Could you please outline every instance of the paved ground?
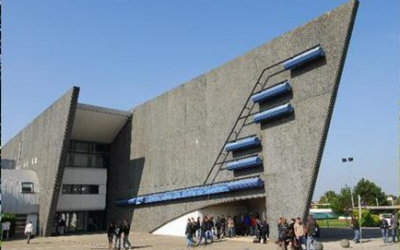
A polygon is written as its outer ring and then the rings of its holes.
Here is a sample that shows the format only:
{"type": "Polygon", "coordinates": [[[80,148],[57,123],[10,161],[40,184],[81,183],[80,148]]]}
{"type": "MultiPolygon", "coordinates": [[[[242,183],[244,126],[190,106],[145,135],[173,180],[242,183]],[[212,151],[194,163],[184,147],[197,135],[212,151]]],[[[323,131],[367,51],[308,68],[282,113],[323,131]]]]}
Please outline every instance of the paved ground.
{"type": "MultiPolygon", "coordinates": [[[[75,249],[84,250],[89,249],[93,250],[108,249],[106,234],[93,234],[89,235],[82,235],[42,238],[34,238],[28,246],[24,240],[14,240],[2,242],[2,250],[44,250],[75,249]]],[[[182,237],[151,235],[146,233],[131,233],[130,238],[134,249],[153,250],[181,250],[186,249],[185,244],[185,239],[182,237]]],[[[246,238],[241,237],[227,240],[222,240],[209,245],[196,247],[197,249],[220,250],[224,249],[235,250],[274,250],[278,248],[274,243],[262,244],[255,244],[250,237],[246,238]]],[[[399,244],[383,244],[382,239],[378,238],[365,239],[364,244],[351,245],[351,249],[368,249],[399,250],[399,244]]],[[[340,240],[336,239],[322,240],[324,246],[324,250],[329,250],[342,249],[340,246],[340,240]]]]}

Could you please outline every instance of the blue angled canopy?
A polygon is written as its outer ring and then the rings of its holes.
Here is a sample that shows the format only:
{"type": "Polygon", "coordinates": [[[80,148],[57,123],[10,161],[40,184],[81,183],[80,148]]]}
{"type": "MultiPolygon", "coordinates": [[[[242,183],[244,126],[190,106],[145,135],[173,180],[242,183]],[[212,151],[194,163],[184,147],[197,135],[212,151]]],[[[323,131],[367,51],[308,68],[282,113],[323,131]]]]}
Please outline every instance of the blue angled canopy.
{"type": "Polygon", "coordinates": [[[257,146],[261,143],[260,139],[255,136],[251,137],[238,140],[234,142],[227,143],[225,147],[225,150],[229,152],[229,151],[233,151],[251,147],[257,146]]]}
{"type": "Polygon", "coordinates": [[[287,92],[291,91],[291,87],[288,81],[286,81],[282,83],[267,89],[261,92],[256,94],[251,97],[253,102],[256,103],[268,100],[278,96],[287,92]]]}
{"type": "Polygon", "coordinates": [[[324,56],[325,54],[322,48],[321,47],[317,47],[313,49],[312,49],[301,54],[293,58],[288,60],[283,63],[283,66],[285,70],[293,69],[309,62],[320,57],[324,56]]]}
{"type": "Polygon", "coordinates": [[[199,197],[209,195],[229,192],[239,190],[243,190],[250,189],[259,188],[263,187],[264,183],[259,177],[250,178],[244,179],[228,182],[216,183],[211,185],[195,187],[184,189],[163,192],[161,193],[150,194],[137,197],[134,197],[130,199],[117,201],[114,203],[117,205],[135,205],[155,203],[166,201],[195,197],[199,197]]]}
{"type": "Polygon", "coordinates": [[[228,163],[227,166],[228,170],[236,170],[248,168],[253,167],[260,165],[261,165],[262,161],[262,159],[258,156],[253,156],[255,157],[251,157],[228,163]]]}
{"type": "Polygon", "coordinates": [[[264,111],[253,116],[253,121],[257,123],[267,120],[276,118],[293,112],[294,109],[293,108],[289,103],[287,103],[264,111]]]}

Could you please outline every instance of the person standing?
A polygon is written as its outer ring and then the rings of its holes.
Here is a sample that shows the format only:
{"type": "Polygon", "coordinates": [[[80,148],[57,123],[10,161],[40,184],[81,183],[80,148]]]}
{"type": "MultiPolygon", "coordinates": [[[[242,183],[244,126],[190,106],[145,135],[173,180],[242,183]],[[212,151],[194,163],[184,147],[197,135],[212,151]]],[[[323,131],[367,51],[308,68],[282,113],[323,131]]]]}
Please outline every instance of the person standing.
{"type": "Polygon", "coordinates": [[[226,234],[226,226],[227,222],[224,215],[222,215],[221,222],[221,238],[225,238],[226,234]]]}
{"type": "Polygon", "coordinates": [[[217,219],[215,224],[216,232],[217,239],[220,239],[221,235],[221,221],[219,216],[217,216],[217,219]]]}
{"type": "Polygon", "coordinates": [[[354,237],[353,241],[357,244],[360,243],[360,226],[358,220],[352,216],[351,223],[351,228],[353,229],[354,233],[354,237]]]}
{"type": "Polygon", "coordinates": [[[114,223],[112,221],[108,226],[107,230],[107,234],[109,245],[109,249],[112,249],[112,244],[115,231],[114,223]]]}
{"type": "Polygon", "coordinates": [[[31,243],[30,242],[31,237],[33,229],[33,225],[31,221],[29,221],[25,228],[25,231],[24,232],[27,237],[27,244],[31,243]]]}
{"type": "Polygon", "coordinates": [[[250,222],[250,235],[253,236],[255,235],[256,223],[257,225],[255,215],[251,215],[250,222]]]}
{"type": "Polygon", "coordinates": [[[131,242],[129,241],[130,225],[130,224],[125,221],[124,220],[123,231],[124,235],[123,240],[123,245],[125,249],[129,249],[133,246],[131,246],[131,242]]]}
{"type": "Polygon", "coordinates": [[[389,226],[388,223],[385,218],[381,215],[380,217],[380,221],[379,226],[381,229],[383,239],[384,243],[389,243],[388,236],[388,230],[389,226]]]}
{"type": "Polygon", "coordinates": [[[286,250],[288,241],[287,242],[288,236],[288,225],[285,218],[284,217],[280,217],[278,220],[278,226],[277,224],[278,232],[278,239],[277,244],[279,245],[279,249],[281,249],[286,250]]]}
{"type": "Polygon", "coordinates": [[[301,248],[302,250],[302,246],[303,244],[306,245],[306,240],[303,223],[302,224],[302,219],[299,217],[297,217],[296,220],[296,222],[294,226],[294,231],[297,242],[297,245],[299,249],[301,248]]]}
{"type": "Polygon", "coordinates": [[[59,233],[60,235],[64,235],[65,233],[66,222],[65,221],[62,217],[59,223],[59,233]]]}
{"type": "Polygon", "coordinates": [[[396,236],[397,238],[397,243],[399,240],[399,233],[398,229],[399,227],[399,223],[398,219],[397,214],[393,214],[391,220],[391,228],[392,238],[392,242],[396,242],[396,236]]]}
{"type": "Polygon", "coordinates": [[[230,238],[235,236],[234,233],[234,222],[232,218],[233,217],[228,216],[227,224],[228,232],[228,237],[230,237],[230,238]]]}
{"type": "Polygon", "coordinates": [[[312,216],[310,214],[307,219],[306,229],[307,239],[307,250],[316,250],[316,242],[317,244],[316,237],[317,237],[319,232],[319,228],[316,222],[312,216]]]}

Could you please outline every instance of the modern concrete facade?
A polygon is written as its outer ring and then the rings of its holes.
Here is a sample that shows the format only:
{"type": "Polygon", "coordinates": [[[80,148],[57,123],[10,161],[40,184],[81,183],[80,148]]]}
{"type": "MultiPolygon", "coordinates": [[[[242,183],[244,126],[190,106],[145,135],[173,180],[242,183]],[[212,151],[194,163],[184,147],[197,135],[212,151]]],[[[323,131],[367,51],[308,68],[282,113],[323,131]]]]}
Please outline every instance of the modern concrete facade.
{"type": "MultiPolygon", "coordinates": [[[[331,117],[358,5],[358,1],[351,1],[334,10],[247,53],[185,84],[135,108],[131,112],[113,111],[112,122],[94,132],[85,120],[96,121],[97,117],[93,112],[78,115],[80,109],[91,107],[91,112],[95,107],[77,103],[77,89],[75,88],[62,97],[58,103],[68,103],[63,110],[57,103],[49,109],[59,108],[58,116],[63,114],[63,124],[39,123],[42,115],[33,122],[35,129],[47,129],[41,133],[44,140],[57,140],[57,155],[45,156],[38,144],[32,143],[36,140],[29,126],[3,147],[3,158],[20,162],[40,154],[44,157],[59,157],[55,164],[45,165],[42,169],[59,168],[58,174],[51,175],[53,185],[45,184],[54,190],[42,199],[53,204],[40,211],[39,219],[45,235],[51,232],[46,229],[56,212],[56,204],[63,204],[62,200],[58,199],[64,172],[68,143],[73,140],[109,143],[110,147],[106,178],[107,185],[105,207],[106,221],[131,219],[133,230],[152,232],[184,215],[201,210],[219,211],[233,202],[261,209],[272,226],[278,217],[307,216],[329,127],[331,117]],[[116,201],[172,190],[179,190],[196,186],[200,187],[258,176],[265,183],[262,188],[248,189],[164,202],[122,205],[116,201]],[[285,81],[289,82],[291,88],[289,92],[267,102],[251,103],[251,95],[271,88],[285,81]],[[227,142],[254,135],[262,139],[259,147],[227,154],[223,149],[227,142]],[[252,120],[254,115],[282,104],[290,104],[294,111],[283,117],[259,123],[252,120]],[[285,62],[318,46],[325,54],[319,58],[293,69],[285,69],[285,62]],[[226,163],[257,154],[263,161],[263,166],[239,171],[228,171],[226,163]],[[26,149],[36,150],[34,154],[20,150],[21,141],[34,145],[26,149]],[[52,126],[57,126],[57,137],[49,138],[52,126]],[[118,112],[123,114],[124,119],[118,120],[118,112]],[[106,139],[102,138],[104,130],[109,135],[106,139]],[[218,155],[220,151],[228,156],[218,155]]],[[[271,226],[272,236],[276,236],[275,227],[271,226]]]]}

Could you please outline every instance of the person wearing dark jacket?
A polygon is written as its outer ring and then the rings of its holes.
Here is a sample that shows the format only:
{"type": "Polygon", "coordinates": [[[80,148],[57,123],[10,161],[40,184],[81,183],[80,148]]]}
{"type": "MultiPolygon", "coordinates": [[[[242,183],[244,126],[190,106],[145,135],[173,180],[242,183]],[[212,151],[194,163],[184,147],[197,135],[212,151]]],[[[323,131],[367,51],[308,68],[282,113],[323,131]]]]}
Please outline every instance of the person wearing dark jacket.
{"type": "Polygon", "coordinates": [[[193,232],[193,228],[194,228],[192,223],[189,217],[188,219],[185,230],[186,241],[186,245],[189,249],[190,248],[193,246],[193,237],[192,239],[193,232]]]}
{"type": "Polygon", "coordinates": [[[216,232],[217,239],[220,239],[221,235],[221,232],[222,224],[219,216],[218,216],[215,224],[216,232]]]}
{"type": "Polygon", "coordinates": [[[120,250],[121,248],[121,237],[123,229],[121,224],[122,223],[118,222],[117,223],[115,226],[115,234],[114,232],[115,238],[115,243],[114,248],[120,250]]]}
{"type": "Polygon", "coordinates": [[[201,244],[203,237],[205,241],[205,244],[207,244],[207,241],[206,232],[208,228],[208,220],[206,216],[204,216],[200,227],[200,238],[197,244],[197,246],[201,244]]]}
{"type": "Polygon", "coordinates": [[[261,243],[261,239],[263,239],[263,243],[266,244],[267,242],[267,234],[269,237],[269,226],[265,219],[262,223],[261,220],[257,219],[257,227],[259,232],[258,237],[258,242],[261,243]]]}
{"type": "Polygon", "coordinates": [[[129,224],[125,221],[124,220],[123,229],[124,236],[123,239],[123,245],[125,249],[130,249],[131,247],[131,242],[129,241],[130,225],[131,224],[129,224]]]}

